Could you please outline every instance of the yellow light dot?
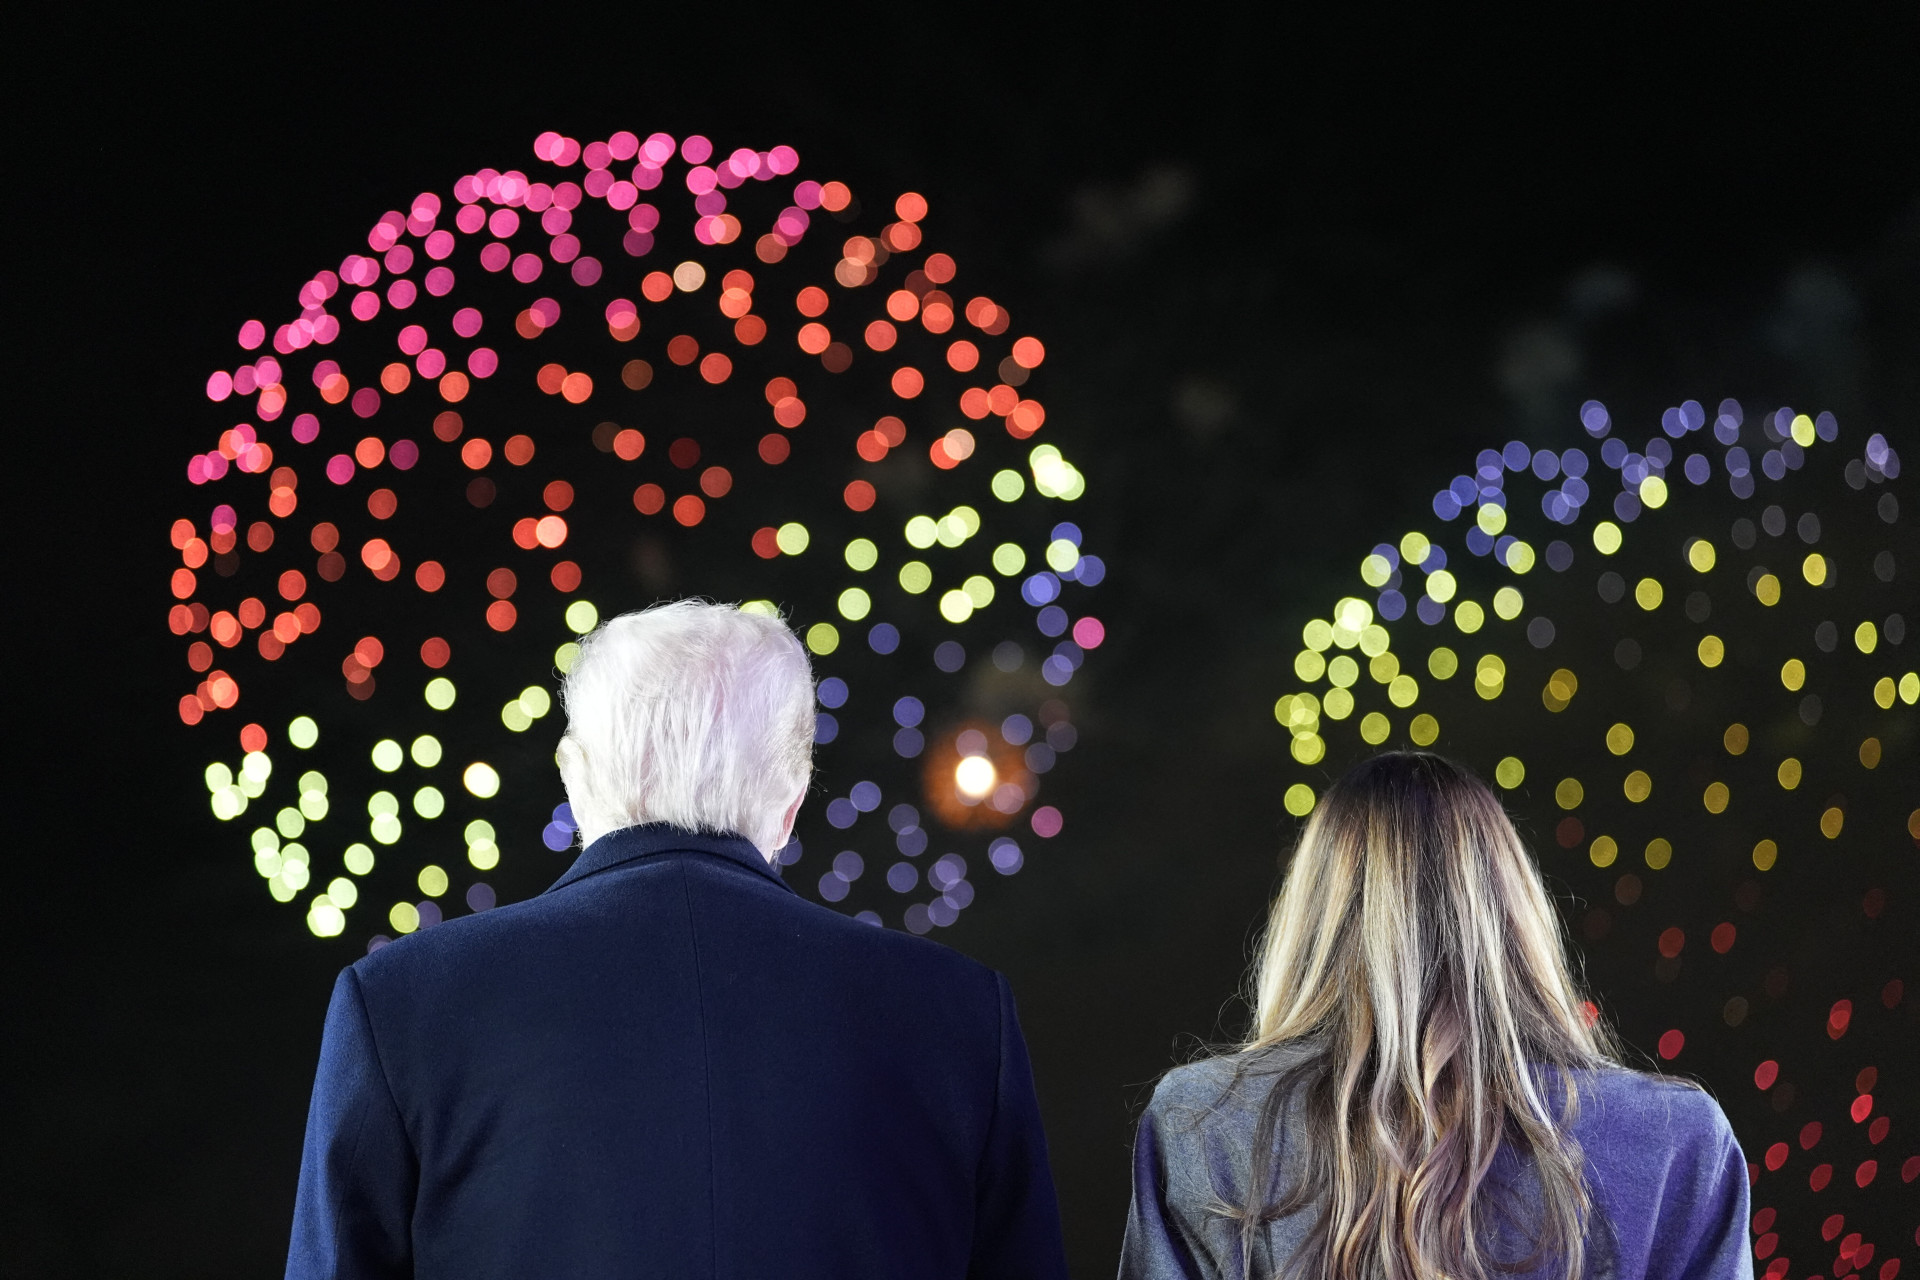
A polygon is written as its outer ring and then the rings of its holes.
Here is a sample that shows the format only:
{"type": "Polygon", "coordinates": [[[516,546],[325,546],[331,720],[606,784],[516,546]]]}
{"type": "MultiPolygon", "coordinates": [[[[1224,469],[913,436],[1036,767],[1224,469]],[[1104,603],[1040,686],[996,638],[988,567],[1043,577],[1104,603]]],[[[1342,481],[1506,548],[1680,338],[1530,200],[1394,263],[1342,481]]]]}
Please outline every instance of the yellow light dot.
{"type": "Polygon", "coordinates": [[[1891,677],[1883,677],[1875,683],[1873,690],[1873,698],[1875,703],[1883,709],[1890,709],[1894,704],[1896,697],[1896,683],[1891,677]]]}
{"type": "Polygon", "coordinates": [[[1400,665],[1398,656],[1389,652],[1383,652],[1370,658],[1368,664],[1368,674],[1377,683],[1390,684],[1400,673],[1400,665]]]}
{"type": "Polygon", "coordinates": [[[418,789],[413,798],[413,806],[416,813],[425,819],[435,819],[442,815],[445,809],[445,799],[443,794],[438,788],[429,785],[418,789]]]}
{"type": "Polygon", "coordinates": [[[1818,553],[1811,553],[1803,559],[1802,572],[1807,583],[1814,586],[1824,585],[1828,576],[1828,567],[1826,559],[1818,553]]]}
{"type": "Polygon", "coordinates": [[[543,718],[551,709],[552,702],[551,695],[541,686],[529,686],[521,692],[518,699],[529,715],[535,719],[543,718]]]}
{"type": "Polygon", "coordinates": [[[1078,546],[1068,539],[1062,538],[1050,542],[1043,556],[1047,563],[1055,572],[1064,573],[1071,571],[1081,558],[1078,546]]]}
{"type": "Polygon", "coordinates": [[[1437,719],[1429,714],[1423,713],[1414,717],[1409,727],[1409,737],[1417,745],[1423,747],[1430,746],[1436,741],[1439,734],[1439,725],[1437,719]]]}
{"type": "Polygon", "coordinates": [[[1749,746],[1750,736],[1747,726],[1737,722],[1730,725],[1723,735],[1723,745],[1730,754],[1736,756],[1743,755],[1749,746]]]}
{"type": "Polygon", "coordinates": [[[533,719],[521,702],[515,698],[503,705],[500,718],[504,726],[513,732],[524,732],[532,726],[533,719]]]}
{"type": "Polygon", "coordinates": [[[1507,567],[1516,574],[1526,574],[1536,563],[1536,555],[1530,544],[1522,540],[1517,540],[1509,546],[1506,558],[1507,567]]]}
{"type": "Polygon", "coordinates": [[[1015,543],[1001,543],[994,551],[991,560],[994,570],[1005,576],[1013,576],[1022,572],[1026,564],[1026,552],[1015,543]]]}
{"type": "Polygon", "coordinates": [[[777,527],[775,539],[776,547],[781,552],[788,555],[800,555],[810,546],[810,533],[803,524],[796,522],[789,522],[777,527]]]}
{"type": "Polygon", "coordinates": [[[1589,858],[1594,866],[1604,868],[1614,864],[1618,855],[1618,844],[1611,836],[1600,835],[1590,845],[1589,858]]]}
{"type": "Polygon", "coordinates": [[[1307,648],[1317,652],[1323,652],[1333,644],[1333,628],[1327,620],[1315,619],[1304,625],[1302,635],[1303,643],[1307,648]]]}
{"type": "Polygon", "coordinates": [[[963,582],[961,589],[969,599],[975,609],[983,609],[991,603],[994,597],[995,589],[991,580],[983,575],[972,575],[963,582]]]}
{"type": "Polygon", "coordinates": [[[1416,567],[1424,563],[1429,553],[1431,542],[1425,535],[1416,531],[1405,534],[1399,544],[1400,553],[1405,562],[1416,567]]]}
{"type": "Polygon", "coordinates": [[[1809,416],[1803,413],[1794,416],[1790,428],[1791,436],[1795,443],[1804,448],[1812,446],[1816,438],[1815,424],[1809,416]]]}
{"type": "Polygon", "coordinates": [[[1843,829],[1845,816],[1843,810],[1835,805],[1824,810],[1820,819],[1820,828],[1824,836],[1830,840],[1837,838],[1843,829]]]}
{"type": "Polygon", "coordinates": [[[1295,656],[1294,669],[1297,677],[1303,681],[1310,682],[1318,680],[1325,672],[1328,664],[1322,654],[1310,649],[1303,649],[1295,656]]]}
{"type": "Polygon", "coordinates": [[[319,734],[317,723],[309,716],[298,716],[289,723],[288,738],[291,744],[300,749],[308,749],[316,744],[319,734]]]}
{"type": "Polygon", "coordinates": [[[1343,720],[1350,715],[1355,705],[1353,696],[1349,689],[1342,687],[1331,688],[1324,701],[1322,709],[1327,717],[1336,720],[1343,720]]]}
{"type": "MultiPolygon", "coordinates": [[[[557,647],[553,659],[556,670],[563,675],[569,674],[582,651],[582,646],[576,642],[568,641],[557,647]]],[[[741,608],[746,612],[746,605],[741,608]]]]}
{"type": "Polygon", "coordinates": [[[463,772],[462,781],[467,790],[476,797],[483,799],[489,799],[496,795],[500,788],[500,776],[494,768],[483,762],[476,762],[469,765],[463,772]]]}
{"type": "Polygon", "coordinates": [[[1875,737],[1868,737],[1862,742],[1858,752],[1858,757],[1862,766],[1868,769],[1876,768],[1882,757],[1882,747],[1880,741],[1875,737]]]}
{"type": "Polygon", "coordinates": [[[1373,658],[1386,654],[1390,640],[1389,634],[1383,626],[1376,623],[1365,627],[1359,632],[1358,645],[1363,655],[1373,658]]]}
{"type": "Polygon", "coordinates": [[[932,585],[932,572],[925,563],[918,561],[909,561],[901,567],[898,577],[901,587],[910,594],[922,594],[932,585]]]}
{"type": "Polygon", "coordinates": [[[316,897],[309,910],[307,924],[311,932],[317,937],[329,937],[336,936],[343,931],[345,922],[344,913],[325,893],[316,897]]]}
{"type": "Polygon", "coordinates": [[[1703,794],[1703,803],[1708,812],[1718,814],[1725,811],[1730,801],[1730,791],[1726,784],[1717,781],[1708,785],[1703,794]]]}
{"type": "Polygon", "coordinates": [[[1359,668],[1357,662],[1348,655],[1338,655],[1328,664],[1327,671],[1329,681],[1337,687],[1346,688],[1351,686],[1358,680],[1359,668]]]}
{"type": "Polygon", "coordinates": [[[1601,521],[1595,526],[1592,536],[1593,545],[1604,555],[1610,555],[1618,551],[1623,541],[1620,528],[1611,521],[1601,521]]]}
{"type": "Polygon", "coordinates": [[[1402,674],[1394,677],[1388,683],[1388,697],[1390,702],[1397,707],[1404,708],[1413,705],[1418,697],[1418,682],[1410,675],[1402,674]]]}
{"type": "Polygon", "coordinates": [[[1783,789],[1794,790],[1803,779],[1803,769],[1800,761],[1793,757],[1787,757],[1779,765],[1776,772],[1777,781],[1783,789]]]}
{"type": "Polygon", "coordinates": [[[1673,848],[1670,842],[1664,838],[1655,837],[1645,848],[1644,859],[1647,866],[1657,871],[1668,866],[1672,858],[1673,848]]]}
{"type": "Polygon", "coordinates": [[[463,829],[463,839],[470,844],[482,840],[492,840],[496,838],[497,832],[490,822],[484,819],[473,819],[463,829]]]}
{"type": "Polygon", "coordinates": [[[1310,733],[1294,737],[1291,747],[1291,753],[1298,762],[1307,765],[1317,764],[1325,756],[1325,744],[1318,735],[1310,733]]]}
{"type": "Polygon", "coordinates": [[[371,753],[372,764],[382,772],[392,772],[397,770],[405,760],[404,752],[399,743],[390,739],[383,739],[375,744],[371,753]]]}
{"type": "Polygon", "coordinates": [[[1479,507],[1476,517],[1476,523],[1481,530],[1490,535],[1497,535],[1504,531],[1507,521],[1505,509],[1495,503],[1484,503],[1479,507]]]}
{"type": "Polygon", "coordinates": [[[805,637],[805,642],[809,650],[818,656],[825,656],[835,651],[839,643],[839,633],[832,624],[825,622],[818,622],[809,627],[805,637]]]}
{"type": "Polygon", "coordinates": [[[1760,871],[1770,870],[1776,863],[1778,856],[1778,847],[1775,841],[1768,839],[1761,839],[1754,847],[1751,857],[1753,865],[1760,871]]]}
{"type": "Polygon", "coordinates": [[[1697,655],[1702,665],[1708,668],[1714,668],[1720,665],[1725,657],[1725,644],[1719,637],[1709,634],[1701,639],[1697,647],[1697,655]]]}
{"type": "Polygon", "coordinates": [[[1013,503],[1023,495],[1026,480],[1017,472],[1012,470],[1002,470],[995,473],[991,483],[991,490],[996,498],[1004,502],[1013,503]]]}
{"type": "Polygon", "coordinates": [[[564,620],[567,626],[577,634],[585,634],[594,630],[598,623],[599,617],[596,606],[584,599],[578,599],[569,604],[564,614],[564,620]]]}
{"type": "Polygon", "coordinates": [[[1635,741],[1635,734],[1631,727],[1623,722],[1613,724],[1606,732],[1605,742],[1610,753],[1616,756],[1624,755],[1631,750],[1635,741]]]}
{"type": "Polygon", "coordinates": [[[399,812],[399,800],[392,792],[381,790],[373,793],[368,802],[368,812],[370,816],[394,816],[399,812]]]}
{"type": "Polygon", "coordinates": [[[357,842],[348,846],[343,855],[343,862],[347,870],[354,875],[365,876],[371,872],[376,862],[375,854],[371,847],[363,843],[357,842]]]}
{"type": "Polygon", "coordinates": [[[1519,615],[1524,606],[1524,600],[1521,592],[1512,587],[1502,587],[1494,594],[1493,605],[1495,614],[1503,620],[1511,620],[1519,615]]]}
{"type": "Polygon", "coordinates": [[[764,599],[755,599],[742,602],[739,607],[740,611],[749,615],[777,618],[781,617],[781,611],[772,601],[764,599]]]}
{"type": "Polygon", "coordinates": [[[1576,778],[1568,777],[1557,784],[1554,792],[1556,803],[1564,810],[1577,809],[1584,799],[1584,788],[1576,778]]]}
{"type": "Polygon", "coordinates": [[[1440,569],[1427,576],[1425,587],[1426,594],[1437,602],[1443,604],[1448,603],[1457,592],[1457,583],[1451,571],[1440,569]]]}
{"type": "Polygon", "coordinates": [[[1712,544],[1704,538],[1694,538],[1687,544],[1686,553],[1688,562],[1695,571],[1705,573],[1714,568],[1717,560],[1716,551],[1712,544]]]}
{"type": "Polygon", "coordinates": [[[1787,660],[1783,665],[1780,672],[1780,678],[1783,685],[1788,691],[1797,691],[1804,685],[1806,674],[1804,663],[1797,658],[1787,660]]]}
{"type": "Polygon", "coordinates": [[[1360,733],[1363,740],[1372,745],[1376,745],[1386,740],[1391,731],[1390,722],[1386,716],[1378,712],[1371,712],[1361,719],[1360,733]]]}
{"type": "Polygon", "coordinates": [[[337,877],[329,882],[325,895],[339,908],[348,909],[356,904],[358,896],[358,888],[351,879],[343,877],[337,877]]]}
{"type": "Polygon", "coordinates": [[[1643,770],[1634,770],[1628,774],[1623,783],[1623,793],[1630,802],[1637,803],[1644,802],[1651,794],[1652,782],[1649,774],[1643,770]]]}
{"type": "Polygon", "coordinates": [[[417,909],[412,903],[398,902],[389,911],[389,923],[396,933],[407,934],[416,930],[419,925],[419,914],[417,909]]]}
{"type": "Polygon", "coordinates": [[[1371,553],[1363,559],[1360,572],[1363,580],[1367,585],[1376,589],[1382,587],[1390,580],[1393,570],[1392,566],[1385,556],[1375,553],[1371,553]]]}
{"type": "Polygon", "coordinates": [[[1634,593],[1636,602],[1644,611],[1653,611],[1663,602],[1664,592],[1662,585],[1655,578],[1647,577],[1642,579],[1636,584],[1634,593]]]}
{"type": "Polygon", "coordinates": [[[1364,601],[1354,597],[1346,597],[1337,602],[1334,610],[1335,626],[1358,634],[1373,621],[1372,607],[1364,601]]]}
{"type": "Polygon", "coordinates": [[[878,562],[878,549],[875,543],[865,538],[858,538],[849,542],[845,548],[844,559],[848,566],[858,572],[864,572],[873,568],[878,562]]]}
{"type": "Polygon", "coordinates": [[[422,892],[431,897],[437,897],[445,893],[449,885],[448,875],[440,866],[429,864],[421,869],[418,876],[418,884],[422,892]]]}
{"type": "Polygon", "coordinates": [[[1656,509],[1664,505],[1668,495],[1668,487],[1663,478],[1657,475],[1648,475],[1642,481],[1639,490],[1639,497],[1647,508],[1656,509]]]}
{"type": "Polygon", "coordinates": [[[1578,691],[1578,680],[1574,673],[1564,667],[1554,671],[1542,689],[1542,703],[1549,711],[1558,712],[1565,710],[1578,691]]]}
{"type": "Polygon", "coordinates": [[[421,767],[430,768],[436,766],[442,758],[443,752],[442,747],[438,739],[431,734],[418,736],[411,745],[410,754],[415,764],[421,767]]]}
{"type": "Polygon", "coordinates": [[[1476,633],[1484,623],[1484,611],[1480,605],[1470,600],[1464,600],[1455,609],[1455,622],[1460,631],[1466,634],[1476,633]]]}
{"type": "Polygon", "coordinates": [[[496,843],[491,838],[470,842],[467,852],[468,860],[476,869],[484,871],[492,870],[499,864],[500,852],[496,843]]]}
{"type": "Polygon", "coordinates": [[[1481,657],[1476,664],[1475,677],[1475,691],[1483,700],[1491,700],[1498,697],[1503,690],[1506,673],[1505,663],[1498,655],[1488,654],[1481,657]]]}
{"type": "Polygon", "coordinates": [[[1920,673],[1910,671],[1902,676],[1898,687],[1899,695],[1903,701],[1910,705],[1920,702],[1920,673]]]}
{"type": "Polygon", "coordinates": [[[974,610],[973,602],[963,590],[953,589],[942,594],[939,601],[939,611],[947,621],[957,624],[964,622],[969,618],[974,610]]]}
{"type": "Polygon", "coordinates": [[[1283,804],[1289,814],[1296,817],[1304,817],[1311,813],[1316,801],[1313,789],[1302,783],[1295,783],[1288,788],[1283,797],[1283,804]]]}
{"type": "Polygon", "coordinates": [[[1753,585],[1753,590],[1756,597],[1763,605],[1770,607],[1778,603],[1781,596],[1781,587],[1778,578],[1770,573],[1760,575],[1753,585]]]}
{"type": "Polygon", "coordinates": [[[1871,621],[1863,621],[1856,628],[1854,632],[1854,642],[1859,651],[1864,654],[1872,654],[1877,647],[1878,633],[1875,624],[1871,621]]]}
{"type": "Polygon", "coordinates": [[[1441,646],[1434,649],[1428,658],[1428,670],[1433,677],[1444,680],[1455,674],[1459,666],[1457,654],[1449,647],[1441,646]]]}
{"type": "Polygon", "coordinates": [[[859,621],[867,616],[871,608],[871,599],[867,592],[859,588],[848,588],[841,593],[837,602],[838,610],[843,617],[851,621],[859,621]]]}
{"type": "Polygon", "coordinates": [[[1526,772],[1523,762],[1516,757],[1508,756],[1498,762],[1494,771],[1495,780],[1503,789],[1512,790],[1520,786],[1524,781],[1526,772]]]}
{"type": "Polygon", "coordinates": [[[275,815],[275,827],[280,835],[290,839],[298,837],[303,834],[307,819],[297,808],[283,808],[275,815]]]}

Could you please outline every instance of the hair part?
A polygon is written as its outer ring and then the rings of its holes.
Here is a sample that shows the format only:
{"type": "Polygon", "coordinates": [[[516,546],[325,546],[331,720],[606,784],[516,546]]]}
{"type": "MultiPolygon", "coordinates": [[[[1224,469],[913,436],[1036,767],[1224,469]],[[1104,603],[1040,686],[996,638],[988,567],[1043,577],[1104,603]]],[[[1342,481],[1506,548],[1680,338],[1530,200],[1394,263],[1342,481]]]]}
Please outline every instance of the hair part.
{"type": "Polygon", "coordinates": [[[560,769],[584,844],[623,827],[658,821],[705,833],[743,835],[770,859],[788,834],[789,812],[811,777],[814,730],[812,673],[805,649],[780,617],[697,600],[680,600],[617,616],[586,637],[561,689],[568,725],[559,747],[560,769]]]}
{"type": "Polygon", "coordinates": [[[1579,1101],[1571,1070],[1617,1064],[1618,1045],[1583,1000],[1568,964],[1562,930],[1535,865],[1496,796],[1472,773],[1434,754],[1395,751],[1367,760],[1328,790],[1305,827],[1270,917],[1251,980],[1255,1024],[1242,1046],[1242,1075],[1259,1074],[1265,1051],[1291,1045],[1307,1051],[1277,1073],[1261,1105],[1244,1203],[1221,1207],[1239,1222],[1243,1265],[1250,1276],[1254,1245],[1266,1222],[1312,1205],[1317,1215],[1286,1269],[1331,1280],[1482,1280],[1514,1263],[1487,1256],[1487,1235],[1505,1211],[1483,1182],[1503,1141],[1530,1156],[1540,1195],[1528,1266],[1549,1260],[1574,1280],[1587,1270],[1584,1241],[1591,1205],[1570,1123],[1579,1101]],[[1276,1136],[1287,1109],[1297,1113],[1299,1159],[1290,1191],[1276,1197],[1276,1136]],[[1558,1073],[1562,1102],[1549,1098],[1547,1073],[1558,1073]]]}

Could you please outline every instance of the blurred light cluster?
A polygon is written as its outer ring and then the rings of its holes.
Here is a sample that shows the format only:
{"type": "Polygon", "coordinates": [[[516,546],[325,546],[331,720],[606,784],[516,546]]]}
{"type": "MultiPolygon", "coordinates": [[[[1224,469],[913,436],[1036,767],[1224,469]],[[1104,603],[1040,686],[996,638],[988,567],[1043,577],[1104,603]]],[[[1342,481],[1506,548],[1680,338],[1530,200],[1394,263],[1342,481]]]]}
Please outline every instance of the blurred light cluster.
{"type": "MultiPolygon", "coordinates": [[[[588,143],[544,132],[528,169],[483,169],[378,218],[357,250],[305,280],[285,318],[241,325],[238,363],[206,378],[207,446],[184,461],[193,512],[173,522],[170,626],[189,668],[178,716],[200,738],[238,744],[203,770],[212,815],[244,830],[248,854],[272,899],[300,906],[314,935],[406,933],[501,901],[502,851],[570,849],[577,832],[567,805],[553,806],[557,682],[601,618],[686,591],[788,615],[816,659],[820,789],[781,860],[789,879],[864,919],[924,932],[959,918],[985,869],[1011,876],[1064,819],[1040,798],[1045,777],[1078,739],[1065,692],[1106,629],[1086,603],[1106,568],[1064,509],[1084,493],[1085,478],[1058,444],[1037,439],[1049,416],[1031,386],[1048,353],[997,300],[963,288],[956,258],[928,246],[929,202],[914,192],[869,209],[846,183],[803,178],[793,148],[717,150],[706,138],[622,133],[588,143]]],[[[523,892],[555,877],[550,861],[525,873],[523,892]]]]}
{"type": "Polygon", "coordinates": [[[1475,766],[1502,790],[1552,882],[1570,888],[1569,927],[1586,949],[1588,976],[1637,1042],[1681,1070],[1718,1072],[1739,1061],[1739,1078],[1709,1079],[1735,1117],[1755,1185],[1754,1251],[1767,1275],[1895,1273],[1906,1230],[1845,1194],[1920,1179],[1914,1116],[1900,1136],[1875,1080],[1897,1073],[1902,1097],[1915,1098],[1908,984],[1920,887],[1920,676],[1908,638],[1920,546],[1899,495],[1900,454],[1878,433],[1847,456],[1835,417],[1778,409],[1753,419],[1729,399],[1711,413],[1693,400],[1668,410],[1644,446],[1630,445],[1597,401],[1579,414],[1591,444],[1554,451],[1515,441],[1484,452],[1432,500],[1435,523],[1374,546],[1361,560],[1356,592],[1305,624],[1289,690],[1274,705],[1297,775],[1283,793],[1290,814],[1308,816],[1326,779],[1379,748],[1431,747],[1475,766]],[[1760,1121],[1735,1104],[1740,1089],[1768,1095],[1760,1121]],[[1881,1232],[1845,1231],[1849,1212],[1881,1232]]]}

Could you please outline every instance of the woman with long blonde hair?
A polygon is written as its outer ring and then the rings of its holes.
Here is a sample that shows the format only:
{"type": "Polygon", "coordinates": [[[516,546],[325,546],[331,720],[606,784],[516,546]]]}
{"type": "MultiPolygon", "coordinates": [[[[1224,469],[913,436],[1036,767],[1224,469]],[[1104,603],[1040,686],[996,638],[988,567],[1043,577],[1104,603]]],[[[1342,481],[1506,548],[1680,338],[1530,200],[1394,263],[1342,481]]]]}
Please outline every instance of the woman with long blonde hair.
{"type": "Polygon", "coordinates": [[[1623,1068],[1617,1044],[1577,986],[1541,875],[1497,799],[1477,777],[1436,755],[1385,753],[1352,770],[1323,796],[1300,837],[1251,976],[1252,1029],[1238,1050],[1175,1069],[1161,1081],[1141,1122],[1134,1155],[1134,1189],[1120,1271],[1123,1279],[1298,1276],[1314,1280],[1483,1280],[1514,1274],[1582,1280],[1646,1277],[1750,1277],[1747,1164],[1717,1103],[1694,1085],[1623,1068]]]}

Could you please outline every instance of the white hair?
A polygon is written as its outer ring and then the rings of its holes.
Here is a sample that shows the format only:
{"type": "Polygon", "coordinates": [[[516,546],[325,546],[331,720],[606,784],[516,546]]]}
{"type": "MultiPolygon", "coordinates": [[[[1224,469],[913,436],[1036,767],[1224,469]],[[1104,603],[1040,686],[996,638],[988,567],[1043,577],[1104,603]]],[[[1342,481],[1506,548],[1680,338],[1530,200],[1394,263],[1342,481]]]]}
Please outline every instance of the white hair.
{"type": "Polygon", "coordinates": [[[624,827],[658,821],[701,832],[743,835],[770,859],[790,834],[792,813],[810,777],[814,731],[812,674],[806,652],[782,619],[726,605],[685,599],[614,617],[585,639],[561,689],[568,725],[557,758],[583,844],[624,827]]]}

